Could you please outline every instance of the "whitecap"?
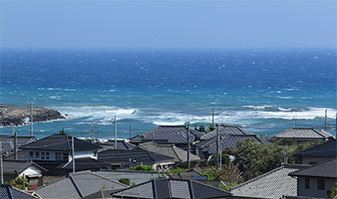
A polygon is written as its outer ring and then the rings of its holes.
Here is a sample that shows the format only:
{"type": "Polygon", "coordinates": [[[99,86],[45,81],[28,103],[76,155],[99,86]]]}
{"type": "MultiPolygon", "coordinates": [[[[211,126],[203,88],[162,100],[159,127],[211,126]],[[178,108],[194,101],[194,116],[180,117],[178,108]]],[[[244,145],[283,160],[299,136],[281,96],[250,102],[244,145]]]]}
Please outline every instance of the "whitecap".
{"type": "Polygon", "coordinates": [[[62,114],[67,115],[67,119],[71,119],[84,118],[86,122],[87,121],[97,121],[105,124],[110,123],[111,123],[111,118],[112,118],[116,115],[118,120],[119,119],[132,118],[136,117],[136,112],[137,114],[138,109],[130,108],[123,108],[112,106],[83,106],[79,107],[73,106],[68,106],[66,107],[49,107],[53,109],[60,111],[62,114]]]}
{"type": "Polygon", "coordinates": [[[276,98],[283,99],[292,99],[294,97],[284,96],[276,96],[276,98]]]}

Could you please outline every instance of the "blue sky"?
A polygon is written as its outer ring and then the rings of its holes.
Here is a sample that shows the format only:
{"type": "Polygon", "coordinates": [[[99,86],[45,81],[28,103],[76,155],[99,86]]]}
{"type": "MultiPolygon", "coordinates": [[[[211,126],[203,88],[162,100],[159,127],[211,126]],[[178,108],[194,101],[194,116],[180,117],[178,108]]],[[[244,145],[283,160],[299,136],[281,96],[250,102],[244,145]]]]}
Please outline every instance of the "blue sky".
{"type": "Polygon", "coordinates": [[[224,1],[217,0],[199,1],[185,0],[177,1],[132,1],[128,0],[118,1],[81,1],[77,0],[69,1],[23,1],[1,0],[1,48],[8,48],[231,48],[314,47],[336,47],[336,13],[337,7],[335,1],[277,1],[273,0],[265,1],[224,1]]]}

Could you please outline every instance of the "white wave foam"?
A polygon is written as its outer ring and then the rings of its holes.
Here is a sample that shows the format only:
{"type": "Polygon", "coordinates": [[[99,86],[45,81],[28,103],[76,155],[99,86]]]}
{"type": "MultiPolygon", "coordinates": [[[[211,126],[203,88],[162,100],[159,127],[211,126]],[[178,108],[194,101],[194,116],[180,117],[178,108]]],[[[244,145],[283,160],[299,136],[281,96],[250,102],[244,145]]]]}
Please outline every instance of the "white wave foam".
{"type": "Polygon", "coordinates": [[[50,100],[51,99],[61,100],[61,96],[49,96],[50,100]]]}
{"type": "Polygon", "coordinates": [[[292,99],[294,97],[284,96],[276,96],[276,98],[283,99],[292,99]]]}
{"type": "Polygon", "coordinates": [[[283,108],[279,107],[277,108],[281,111],[291,111],[293,109],[289,108],[283,108]]]}
{"type": "Polygon", "coordinates": [[[51,107],[51,108],[59,111],[63,114],[67,115],[67,119],[85,118],[85,120],[97,121],[106,124],[108,123],[111,124],[111,118],[115,116],[115,114],[118,118],[116,119],[122,119],[135,117],[135,113],[139,110],[131,108],[130,109],[122,108],[111,106],[83,106],[81,107],[51,107]]]}
{"type": "MultiPolygon", "coordinates": [[[[265,111],[261,110],[247,111],[229,111],[223,112],[215,117],[216,123],[235,124],[244,123],[244,121],[252,120],[257,119],[276,119],[291,120],[295,119],[304,120],[312,120],[318,117],[324,117],[325,112],[326,108],[316,108],[312,107],[305,109],[300,109],[297,111],[289,111],[292,109],[286,109],[275,111],[265,111]]],[[[144,117],[142,118],[147,122],[151,122],[156,125],[182,125],[187,122],[194,123],[211,123],[211,116],[204,116],[188,115],[176,113],[162,113],[158,116],[144,117]]],[[[334,118],[336,110],[328,108],[328,118],[334,118]]]]}
{"type": "Polygon", "coordinates": [[[256,106],[252,105],[244,105],[246,106],[241,106],[245,108],[260,109],[270,108],[273,106],[269,105],[256,106]]]}
{"type": "MultiPolygon", "coordinates": [[[[211,123],[211,115],[206,114],[204,115],[179,113],[178,112],[150,111],[146,111],[142,112],[134,108],[123,108],[111,106],[84,106],[82,107],[49,107],[68,115],[67,118],[71,119],[82,118],[80,122],[88,124],[92,121],[96,121],[98,125],[111,125],[111,120],[116,114],[118,120],[125,119],[133,119],[147,123],[152,123],[156,125],[182,125],[187,122],[194,123],[211,123]]],[[[313,107],[305,108],[289,108],[273,107],[268,105],[262,106],[257,106],[247,105],[250,109],[235,111],[237,110],[228,110],[216,115],[215,120],[217,123],[232,124],[244,124],[248,121],[264,119],[276,119],[291,120],[295,118],[299,120],[312,120],[318,117],[324,118],[326,109],[328,110],[328,118],[334,118],[336,110],[331,108],[317,108],[313,107]]]]}

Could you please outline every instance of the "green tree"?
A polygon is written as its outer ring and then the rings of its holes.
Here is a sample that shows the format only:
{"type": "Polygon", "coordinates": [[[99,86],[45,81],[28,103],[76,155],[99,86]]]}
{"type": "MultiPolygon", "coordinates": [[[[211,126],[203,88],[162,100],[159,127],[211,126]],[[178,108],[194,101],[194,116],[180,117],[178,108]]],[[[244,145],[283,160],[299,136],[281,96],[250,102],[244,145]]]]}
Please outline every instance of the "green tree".
{"type": "Polygon", "coordinates": [[[198,131],[203,132],[205,132],[205,127],[206,126],[202,125],[200,126],[198,131]]]}
{"type": "Polygon", "coordinates": [[[212,131],[216,129],[214,125],[215,124],[211,124],[209,127],[209,130],[212,131]]]}
{"type": "Polygon", "coordinates": [[[230,163],[219,169],[215,169],[213,166],[209,171],[202,172],[205,177],[206,175],[208,180],[214,180],[228,182],[232,184],[236,184],[242,182],[243,180],[243,173],[239,170],[237,166],[231,163],[230,163]]]}
{"type": "Polygon", "coordinates": [[[239,168],[241,172],[244,172],[244,179],[247,180],[255,177],[276,168],[281,165],[284,161],[286,151],[288,151],[288,163],[294,164],[296,163],[300,163],[300,158],[295,154],[307,148],[314,146],[317,143],[309,143],[298,145],[294,144],[290,145],[283,145],[284,143],[277,142],[269,144],[262,144],[250,139],[242,142],[238,142],[237,149],[228,148],[223,152],[235,156],[234,164],[239,168]]]}
{"type": "Polygon", "coordinates": [[[64,129],[63,127],[59,132],[58,134],[65,135],[67,134],[65,130],[64,129]]]}
{"type": "Polygon", "coordinates": [[[328,193],[328,198],[331,199],[332,199],[336,198],[337,194],[337,184],[336,182],[336,186],[331,189],[329,195],[328,193]]]}

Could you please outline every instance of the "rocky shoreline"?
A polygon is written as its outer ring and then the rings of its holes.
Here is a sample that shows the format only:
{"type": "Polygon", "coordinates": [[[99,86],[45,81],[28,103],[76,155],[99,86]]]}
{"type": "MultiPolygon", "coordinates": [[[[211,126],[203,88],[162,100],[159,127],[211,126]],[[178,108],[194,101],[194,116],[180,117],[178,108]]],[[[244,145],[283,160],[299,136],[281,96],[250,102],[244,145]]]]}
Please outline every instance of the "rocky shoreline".
{"type": "MultiPolygon", "coordinates": [[[[30,109],[28,106],[26,107],[4,104],[0,104],[0,127],[3,126],[19,126],[29,124],[30,119],[30,109]]],[[[42,107],[34,107],[33,110],[33,122],[38,122],[54,120],[61,119],[65,119],[65,117],[59,112],[51,109],[47,109],[42,107]]]]}

